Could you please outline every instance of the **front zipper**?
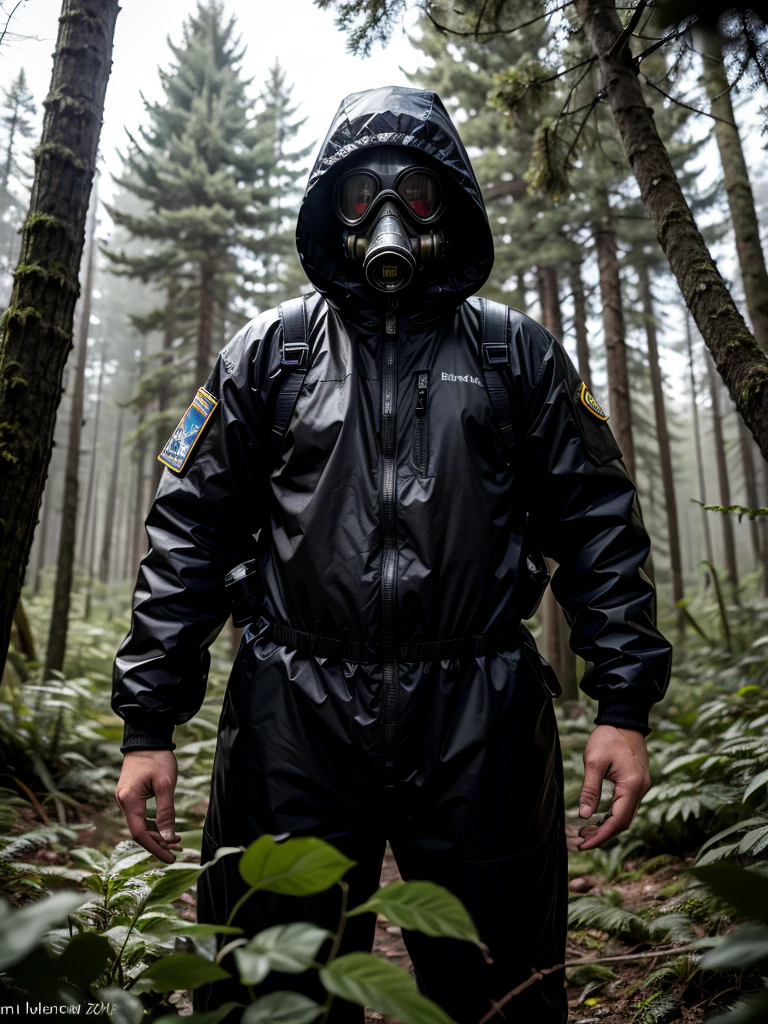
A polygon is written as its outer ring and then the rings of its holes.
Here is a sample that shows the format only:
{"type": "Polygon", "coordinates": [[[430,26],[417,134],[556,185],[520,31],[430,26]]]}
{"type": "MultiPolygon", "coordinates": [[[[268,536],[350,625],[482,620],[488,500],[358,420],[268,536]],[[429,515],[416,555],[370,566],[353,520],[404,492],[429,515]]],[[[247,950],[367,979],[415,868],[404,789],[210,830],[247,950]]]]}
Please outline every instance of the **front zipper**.
{"type": "Polygon", "coordinates": [[[428,403],[429,371],[415,371],[417,376],[417,396],[415,410],[415,423],[412,449],[413,461],[419,474],[423,476],[427,474],[429,437],[428,426],[428,403]]]}
{"type": "Polygon", "coordinates": [[[386,316],[383,361],[382,400],[382,474],[381,499],[383,542],[381,580],[383,618],[383,697],[384,765],[385,784],[391,787],[393,783],[394,761],[398,703],[398,675],[396,633],[396,579],[398,546],[397,541],[396,480],[396,428],[395,409],[397,394],[397,297],[389,296],[386,316]]]}

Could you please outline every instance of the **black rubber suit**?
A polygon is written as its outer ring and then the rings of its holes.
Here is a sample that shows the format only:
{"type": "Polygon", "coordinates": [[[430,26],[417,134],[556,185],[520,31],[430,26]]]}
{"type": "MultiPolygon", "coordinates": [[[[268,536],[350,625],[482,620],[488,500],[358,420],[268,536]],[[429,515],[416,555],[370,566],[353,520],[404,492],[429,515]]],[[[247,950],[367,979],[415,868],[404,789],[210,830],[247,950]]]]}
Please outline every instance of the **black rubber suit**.
{"type": "MultiPolygon", "coordinates": [[[[654,626],[654,590],[641,569],[650,549],[632,485],[608,426],[574,400],[580,379],[558,341],[525,314],[511,311],[511,381],[516,397],[515,457],[508,463],[480,370],[478,306],[466,301],[487,279],[493,260],[492,238],[476,178],[454,127],[435,93],[392,87],[351,95],[341,105],[315,164],[300,212],[297,235],[302,264],[316,292],[307,299],[311,361],[276,467],[271,468],[269,438],[279,322],[275,309],[258,315],[222,351],[206,387],[221,403],[182,475],[165,470],[146,524],[151,547],[139,570],[131,631],[116,656],[113,708],[126,722],[124,749],[172,747],[172,727],[193,717],[203,701],[208,663],[207,646],[230,614],[223,577],[236,564],[259,557],[264,595],[260,618],[244,632],[223,705],[202,859],[220,845],[247,844],[262,833],[322,836],[359,863],[350,876],[352,905],[376,888],[386,839],[405,879],[435,879],[464,900],[492,954],[492,965],[469,943],[404,934],[421,988],[461,1024],[476,1024],[492,1004],[537,968],[563,961],[567,894],[561,763],[551,687],[530,635],[518,625],[530,587],[525,554],[540,548],[559,564],[552,586],[572,625],[571,645],[589,663],[581,687],[599,702],[597,721],[646,731],[648,708],[665,693],[671,648],[654,626]],[[432,159],[449,191],[446,257],[420,270],[393,310],[391,301],[362,284],[358,267],[344,256],[329,187],[347,160],[371,145],[409,146],[432,159]],[[270,638],[271,621],[319,636],[372,645],[367,660],[321,657],[270,638]],[[516,639],[483,655],[423,660],[418,643],[490,634],[505,625],[516,639]],[[429,373],[426,454],[414,461],[418,371],[429,373]]],[[[237,918],[249,935],[274,922],[312,919],[335,928],[340,892],[306,900],[258,894],[237,918]]],[[[507,1008],[504,1019],[526,1024],[564,1024],[567,1014],[562,971],[531,987],[507,1008]]],[[[198,891],[200,920],[223,922],[243,888],[231,857],[204,875],[198,891]]],[[[370,915],[350,919],[343,949],[370,948],[375,921],[370,915]]],[[[224,984],[196,996],[198,1007],[215,1005],[230,994],[224,984]]],[[[334,1021],[362,1021],[362,1010],[336,1001],[334,1021]]],[[[271,988],[295,987],[301,978],[286,975],[268,980],[271,988]]]]}

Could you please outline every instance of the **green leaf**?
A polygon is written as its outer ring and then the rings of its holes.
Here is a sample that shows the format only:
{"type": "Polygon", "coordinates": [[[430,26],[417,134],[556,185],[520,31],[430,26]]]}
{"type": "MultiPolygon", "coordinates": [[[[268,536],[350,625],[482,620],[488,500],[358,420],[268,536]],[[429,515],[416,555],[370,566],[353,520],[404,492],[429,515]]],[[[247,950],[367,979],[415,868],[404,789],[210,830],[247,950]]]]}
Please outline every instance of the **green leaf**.
{"type": "Polygon", "coordinates": [[[154,1018],[153,1024],[177,1024],[181,1021],[192,1024],[217,1024],[225,1018],[233,1009],[242,1007],[243,1003],[233,1002],[228,1002],[213,1010],[197,1012],[187,1016],[182,1017],[176,1013],[162,1015],[160,1018],[154,1018]]]}
{"type": "Polygon", "coordinates": [[[765,770],[752,779],[750,783],[744,791],[743,802],[746,802],[749,797],[758,789],[768,783],[768,770],[765,770]]]}
{"type": "Polygon", "coordinates": [[[447,937],[465,940],[483,946],[471,917],[461,901],[444,887],[428,881],[399,881],[380,889],[363,904],[353,909],[348,916],[354,916],[370,911],[384,915],[390,922],[405,928],[418,931],[433,937],[447,937]]]}
{"type": "Polygon", "coordinates": [[[242,855],[238,868],[243,879],[255,890],[266,890],[285,895],[312,895],[326,890],[336,883],[355,864],[329,844],[316,837],[295,837],[278,843],[271,835],[264,835],[252,843],[242,855]]]}
{"type": "Polygon", "coordinates": [[[201,937],[205,937],[216,934],[231,935],[238,935],[243,933],[243,929],[235,926],[222,925],[202,923],[195,923],[177,920],[173,924],[173,930],[174,934],[201,937]]]}
{"type": "Polygon", "coordinates": [[[35,903],[28,904],[20,909],[13,909],[4,901],[0,901],[0,970],[4,970],[27,956],[40,941],[46,932],[65,921],[68,916],[87,899],[86,895],[69,891],[61,891],[35,903]]]}
{"type": "Polygon", "coordinates": [[[762,995],[757,998],[738,1003],[734,1009],[707,1019],[707,1024],[763,1024],[768,1017],[768,995],[762,995]]]}
{"type": "Polygon", "coordinates": [[[321,982],[329,993],[359,1005],[395,1018],[403,1024],[454,1024],[440,1007],[420,994],[411,975],[392,963],[368,953],[356,952],[335,959],[319,972],[321,982]]]}
{"type": "Polygon", "coordinates": [[[290,992],[274,992],[259,999],[248,1007],[243,1015],[241,1024],[311,1024],[323,1011],[322,1007],[304,995],[290,992]]]}
{"type": "Polygon", "coordinates": [[[176,953],[159,959],[143,972],[140,978],[149,980],[153,989],[160,991],[195,989],[207,983],[231,977],[229,973],[218,965],[197,954],[189,953],[176,953]]]}
{"type": "Polygon", "coordinates": [[[59,978],[65,978],[81,990],[87,990],[92,983],[98,979],[115,955],[109,940],[105,936],[90,932],[83,932],[73,936],[62,953],[55,961],[55,969],[59,978]]]}
{"type": "Polygon", "coordinates": [[[753,965],[768,960],[768,926],[763,924],[749,923],[726,935],[718,945],[708,951],[699,963],[700,969],[738,968],[740,970],[753,965]]]}
{"type": "Polygon", "coordinates": [[[149,851],[141,850],[130,854],[122,858],[115,863],[110,870],[110,874],[114,876],[129,877],[140,873],[145,870],[145,861],[153,856],[149,851]]]}
{"type": "Polygon", "coordinates": [[[768,877],[758,872],[745,869],[730,863],[716,864],[690,868],[691,873],[701,880],[718,896],[729,904],[742,915],[768,925],[768,877]]]}
{"type": "Polygon", "coordinates": [[[130,992],[124,990],[118,986],[109,986],[96,991],[96,998],[101,1002],[112,1007],[109,1019],[110,1024],[141,1024],[144,1019],[144,1007],[139,998],[130,992]]]}
{"type": "Polygon", "coordinates": [[[203,869],[199,867],[191,867],[185,864],[172,864],[165,868],[160,877],[152,887],[146,901],[146,906],[162,903],[169,903],[177,899],[190,888],[197,880],[203,869]]]}
{"type": "Polygon", "coordinates": [[[269,928],[256,935],[245,946],[235,950],[234,955],[238,968],[241,983],[245,985],[258,985],[273,970],[288,973],[300,973],[308,969],[315,959],[322,944],[333,933],[309,923],[298,922],[269,928]]]}

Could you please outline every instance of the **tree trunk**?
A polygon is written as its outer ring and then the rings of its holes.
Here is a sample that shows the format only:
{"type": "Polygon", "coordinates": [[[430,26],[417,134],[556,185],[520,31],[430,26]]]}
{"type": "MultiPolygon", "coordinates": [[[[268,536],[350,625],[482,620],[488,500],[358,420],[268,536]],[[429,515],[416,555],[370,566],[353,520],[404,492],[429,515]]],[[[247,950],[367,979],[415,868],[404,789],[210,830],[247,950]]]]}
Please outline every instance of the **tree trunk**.
{"type": "Polygon", "coordinates": [[[119,415],[114,447],[112,469],[107,497],[100,562],[99,575],[101,582],[105,584],[109,582],[110,551],[114,540],[114,525],[122,439],[123,419],[124,411],[121,407],[119,415]]]}
{"type": "Polygon", "coordinates": [[[88,246],[85,285],[80,308],[77,335],[77,364],[74,381],[68,440],[61,528],[59,539],[56,576],[45,665],[45,677],[53,670],[61,672],[64,664],[73,578],[78,505],[80,448],[83,420],[85,373],[96,250],[95,232],[96,228],[97,189],[94,187],[88,229],[88,246]]]}
{"type": "MultiPolygon", "coordinates": [[[[175,334],[175,311],[178,292],[178,286],[176,282],[170,282],[166,291],[166,311],[163,338],[163,347],[161,361],[163,374],[173,362],[172,346],[175,334]]],[[[158,411],[163,412],[167,409],[170,401],[171,391],[168,378],[163,376],[158,392],[158,411]]],[[[167,439],[168,433],[166,424],[160,423],[156,432],[156,452],[161,451],[167,439]]],[[[158,459],[153,462],[152,485],[153,490],[157,489],[164,466],[158,459]]],[[[198,386],[206,380],[209,372],[207,370],[204,377],[198,377],[198,386]]]]}
{"type": "MultiPolygon", "coordinates": [[[[746,499],[746,506],[755,510],[759,505],[759,499],[756,469],[752,448],[753,444],[752,439],[742,420],[739,417],[739,439],[743,470],[746,499]]],[[[749,526],[752,551],[756,566],[760,565],[762,575],[761,586],[763,596],[768,596],[768,538],[766,534],[766,523],[764,517],[754,517],[749,519],[749,526]]]]}
{"type": "Polygon", "coordinates": [[[676,621],[679,632],[683,633],[686,626],[686,618],[679,604],[684,598],[684,591],[680,536],[670,440],[667,425],[664,393],[659,356],[655,314],[647,264],[641,259],[637,265],[642,306],[648,345],[649,368],[654,404],[655,421],[665,502],[673,598],[676,609],[676,621]]]}
{"type": "MultiPolygon", "coordinates": [[[[698,413],[697,394],[694,365],[694,357],[690,326],[690,318],[687,314],[685,318],[686,326],[686,336],[689,364],[694,439],[700,496],[699,501],[702,505],[707,503],[706,494],[706,480],[703,461],[700,421],[698,413]]],[[[702,508],[701,510],[707,560],[714,565],[714,552],[710,527],[710,514],[702,508]]]]}
{"type": "Polygon", "coordinates": [[[215,301],[213,286],[215,277],[211,264],[205,263],[201,267],[198,332],[196,360],[196,375],[198,386],[204,385],[207,380],[211,370],[211,355],[214,325],[213,325],[215,301]]]}
{"type": "Polygon", "coordinates": [[[14,611],[20,594],[51,453],[56,411],[60,401],[63,369],[72,344],[74,308],[79,292],[78,275],[83,248],[85,223],[95,165],[107,83],[109,77],[118,0],[63,0],[50,89],[47,97],[41,143],[36,152],[36,166],[29,211],[22,234],[21,251],[11,299],[0,328],[0,404],[4,412],[0,436],[0,543],[4,552],[0,565],[0,671],[5,661],[14,611]]]}
{"type": "Polygon", "coordinates": [[[608,197],[604,195],[592,226],[598,261],[607,365],[609,401],[613,432],[623,455],[623,459],[631,477],[635,477],[635,461],[627,365],[626,334],[623,311],[616,233],[608,197]]]}
{"type": "MultiPolygon", "coordinates": [[[[547,659],[555,670],[562,687],[564,701],[577,701],[579,696],[575,656],[570,647],[570,629],[562,609],[558,604],[549,586],[542,602],[543,629],[547,659]]],[[[544,326],[560,341],[564,335],[557,274],[554,265],[542,265],[537,268],[537,282],[544,326]]],[[[550,563],[550,573],[554,569],[550,563]]]]}
{"type": "MultiPolygon", "coordinates": [[[[732,502],[722,419],[719,388],[720,384],[711,360],[706,359],[712,406],[713,434],[720,495],[720,505],[729,506],[732,502]]],[[[718,515],[722,524],[725,562],[729,581],[734,589],[734,594],[738,595],[738,569],[733,522],[730,514],[722,513],[718,515]]]]}
{"type": "Polygon", "coordinates": [[[711,104],[711,112],[718,119],[713,124],[723,170],[724,181],[735,238],[736,247],[748,313],[754,335],[761,348],[768,353],[768,277],[753,194],[739,132],[736,125],[729,83],[723,61],[721,40],[717,34],[706,32],[704,36],[704,45],[702,55],[705,87],[711,104]]]}
{"type": "Polygon", "coordinates": [[[98,436],[102,391],[106,359],[106,339],[102,343],[100,367],[97,387],[96,404],[94,416],[93,435],[87,487],[84,508],[87,512],[82,518],[82,522],[78,549],[81,562],[85,566],[88,533],[90,526],[89,517],[87,511],[91,505],[97,454],[98,436]]]}
{"type": "Polygon", "coordinates": [[[98,517],[98,499],[99,471],[97,467],[95,476],[93,496],[93,504],[89,514],[90,529],[86,569],[87,577],[84,607],[84,620],[89,621],[91,614],[94,579],[96,575],[96,544],[98,517]]]}
{"type": "Polygon", "coordinates": [[[45,566],[47,557],[50,511],[53,499],[50,493],[46,492],[42,507],[42,516],[39,527],[40,531],[40,539],[36,563],[33,585],[33,593],[36,597],[40,591],[42,570],[45,566]]]}
{"type": "Polygon", "coordinates": [[[584,25],[587,41],[597,58],[600,86],[610,105],[629,163],[638,182],[643,202],[689,309],[739,412],[755,438],[764,456],[768,460],[768,360],[749,331],[728,290],[695,223],[653,119],[653,111],[645,101],[635,65],[613,0],[576,0],[576,7],[584,25]]]}
{"type": "Polygon", "coordinates": [[[574,307],[574,328],[576,339],[578,370],[588,389],[592,388],[591,377],[587,325],[587,311],[583,280],[580,263],[574,261],[570,266],[569,276],[572,290],[574,307]]]}

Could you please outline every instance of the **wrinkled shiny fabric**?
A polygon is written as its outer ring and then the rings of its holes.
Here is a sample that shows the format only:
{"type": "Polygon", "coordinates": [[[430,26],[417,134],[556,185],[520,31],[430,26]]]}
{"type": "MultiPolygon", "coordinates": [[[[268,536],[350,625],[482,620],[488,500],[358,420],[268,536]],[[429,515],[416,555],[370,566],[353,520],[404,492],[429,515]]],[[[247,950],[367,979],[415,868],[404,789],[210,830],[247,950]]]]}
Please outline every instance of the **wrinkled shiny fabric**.
{"type": "MultiPolygon", "coordinates": [[[[258,557],[263,591],[259,617],[244,633],[224,699],[203,848],[206,861],[218,845],[245,845],[261,834],[321,835],[359,862],[350,879],[352,905],[377,888],[384,844],[389,839],[403,878],[429,878],[446,885],[468,905],[494,962],[464,943],[404,933],[419,983],[460,1024],[476,1024],[492,1004],[536,969],[563,962],[567,897],[562,772],[552,697],[557,690],[526,629],[508,649],[436,661],[399,659],[399,644],[478,636],[520,619],[530,589],[526,555],[540,550],[559,563],[552,586],[571,623],[571,647],[588,662],[581,688],[600,703],[597,721],[644,730],[649,707],[663,696],[669,677],[670,647],[654,625],[654,591],[642,568],[650,547],[634,490],[608,426],[579,402],[579,376],[553,335],[524,314],[511,310],[508,383],[514,394],[514,445],[506,451],[482,375],[480,308],[473,298],[492,268],[492,242],[479,187],[455,129],[436,95],[418,90],[390,88],[352,95],[341,105],[309,179],[297,229],[298,252],[315,291],[307,300],[311,362],[280,451],[273,460],[270,436],[279,365],[279,314],[269,309],[246,326],[221,353],[206,388],[222,402],[181,476],[165,470],[146,523],[151,547],[139,570],[130,632],[116,656],[113,708],[126,722],[124,749],[172,747],[172,727],[194,716],[204,699],[209,644],[229,615],[223,577],[235,564],[258,557]],[[445,258],[420,270],[395,305],[366,287],[359,267],[344,259],[339,224],[331,218],[330,190],[348,155],[382,143],[416,147],[436,163],[449,194],[445,258]],[[384,659],[365,662],[322,657],[272,640],[272,621],[318,636],[384,645],[384,659]],[[426,415],[416,414],[426,374],[426,415]]],[[[335,930],[339,893],[304,900],[257,894],[237,917],[248,935],[277,921],[313,920],[335,930]]],[[[564,1024],[567,1014],[562,973],[557,971],[509,1004],[507,1021],[564,1024]]],[[[244,890],[231,857],[200,878],[198,918],[222,923],[244,890]]],[[[350,920],[343,949],[369,948],[375,921],[368,915],[350,920]]],[[[195,994],[198,1009],[243,996],[220,983],[195,994]]],[[[337,1000],[332,1020],[361,1022],[362,1010],[337,1000]]],[[[301,976],[273,975],[263,990],[304,986],[301,976]]]]}

